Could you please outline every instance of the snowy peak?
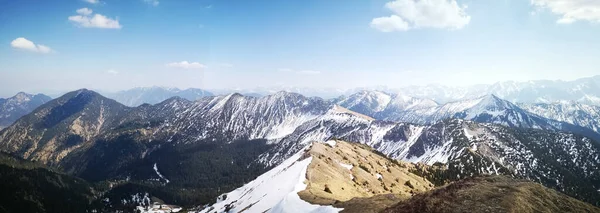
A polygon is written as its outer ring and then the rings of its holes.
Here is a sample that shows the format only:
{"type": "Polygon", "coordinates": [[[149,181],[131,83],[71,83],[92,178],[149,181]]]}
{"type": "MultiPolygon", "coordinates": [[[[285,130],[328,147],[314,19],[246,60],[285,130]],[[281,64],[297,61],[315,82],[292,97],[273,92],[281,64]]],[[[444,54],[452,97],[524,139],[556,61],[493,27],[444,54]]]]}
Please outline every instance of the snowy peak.
{"type": "Polygon", "coordinates": [[[365,115],[379,119],[396,116],[403,111],[429,108],[439,106],[434,100],[417,98],[404,95],[400,93],[393,95],[378,91],[363,90],[348,97],[339,98],[335,103],[345,108],[365,115]]]}
{"type": "Polygon", "coordinates": [[[346,108],[353,111],[368,115],[372,115],[378,112],[382,111],[387,107],[393,97],[385,93],[378,91],[363,90],[357,93],[351,95],[345,98],[341,98],[337,103],[337,104],[346,108]]]}

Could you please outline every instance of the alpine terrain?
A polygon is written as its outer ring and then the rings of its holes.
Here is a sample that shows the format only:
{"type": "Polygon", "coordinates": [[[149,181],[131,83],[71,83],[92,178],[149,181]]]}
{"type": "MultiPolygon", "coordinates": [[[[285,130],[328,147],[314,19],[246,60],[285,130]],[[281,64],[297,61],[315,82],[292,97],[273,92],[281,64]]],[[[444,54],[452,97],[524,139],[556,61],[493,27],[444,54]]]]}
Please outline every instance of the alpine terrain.
{"type": "Polygon", "coordinates": [[[39,106],[51,100],[51,98],[45,95],[41,94],[33,95],[21,92],[14,96],[6,99],[0,97],[0,130],[8,126],[21,117],[29,113],[39,106]]]}
{"type": "MultiPolygon", "coordinates": [[[[199,204],[211,204],[218,195],[242,186],[274,168],[286,168],[301,157],[297,154],[308,148],[316,158],[335,159],[346,165],[360,166],[360,162],[338,153],[320,150],[314,142],[325,141],[335,138],[363,144],[381,153],[379,161],[389,158],[415,164],[407,167],[414,174],[437,186],[468,177],[487,174],[504,175],[530,180],[595,205],[600,198],[599,149],[596,140],[578,134],[554,130],[534,129],[456,119],[443,120],[426,125],[379,120],[334,104],[320,98],[309,98],[295,93],[281,92],[259,98],[234,94],[205,97],[195,101],[174,97],[154,105],[146,104],[135,107],[128,107],[89,90],[83,89],[68,93],[43,105],[0,132],[0,149],[25,160],[36,161],[48,167],[97,185],[106,187],[94,188],[95,201],[90,209],[114,209],[127,211],[140,206],[149,206],[154,202],[162,202],[200,210],[199,204]],[[296,160],[287,161],[296,155],[296,160]]],[[[357,203],[370,202],[364,197],[373,191],[394,193],[394,197],[376,196],[388,203],[394,203],[405,188],[396,183],[396,188],[384,178],[391,175],[371,162],[372,168],[363,164],[370,175],[382,174],[386,185],[372,186],[368,191],[353,189],[355,183],[326,183],[336,196],[332,197],[317,193],[325,183],[315,182],[315,190],[307,186],[309,193],[298,195],[312,204],[331,204],[332,200],[347,201],[357,196],[357,203]],[[353,192],[351,196],[342,197],[337,187],[353,192]]],[[[246,207],[257,200],[248,199],[237,205],[246,207]]],[[[300,192],[294,187],[280,192],[300,192]]],[[[361,173],[351,174],[360,179],[361,173]]],[[[221,203],[219,208],[230,208],[221,203]]],[[[341,141],[339,149],[346,146],[341,141]]]]}

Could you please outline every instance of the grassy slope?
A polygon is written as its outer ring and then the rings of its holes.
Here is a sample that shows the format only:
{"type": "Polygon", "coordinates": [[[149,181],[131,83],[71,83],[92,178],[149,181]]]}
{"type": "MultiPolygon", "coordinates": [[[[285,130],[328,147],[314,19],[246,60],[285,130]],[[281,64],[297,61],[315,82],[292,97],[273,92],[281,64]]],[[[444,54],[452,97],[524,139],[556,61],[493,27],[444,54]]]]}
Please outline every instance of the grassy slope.
{"type": "Polygon", "coordinates": [[[600,208],[593,206],[532,182],[524,180],[517,180],[502,176],[491,176],[487,177],[482,177],[470,178],[452,183],[448,185],[426,193],[417,195],[408,200],[401,202],[394,206],[387,209],[381,212],[388,213],[417,212],[517,212],[521,213],[532,212],[600,212],[600,208]]]}

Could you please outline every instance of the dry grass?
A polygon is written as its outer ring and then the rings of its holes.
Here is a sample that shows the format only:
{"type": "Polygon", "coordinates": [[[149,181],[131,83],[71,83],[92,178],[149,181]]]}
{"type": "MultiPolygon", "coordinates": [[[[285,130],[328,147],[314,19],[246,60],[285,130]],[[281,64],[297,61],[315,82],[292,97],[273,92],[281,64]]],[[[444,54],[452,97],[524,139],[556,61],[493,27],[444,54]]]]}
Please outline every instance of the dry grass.
{"type": "Polygon", "coordinates": [[[487,177],[480,177],[461,180],[435,190],[415,196],[383,211],[387,213],[418,212],[511,212],[518,213],[541,212],[600,212],[600,209],[589,204],[567,196],[553,190],[532,182],[523,180],[517,180],[502,176],[491,176],[487,177]]]}
{"type": "Polygon", "coordinates": [[[348,201],[347,205],[354,203],[368,203],[366,199],[359,198],[368,198],[379,195],[390,194],[395,199],[386,199],[386,197],[376,197],[372,200],[385,205],[378,206],[389,206],[399,201],[399,197],[409,197],[417,193],[421,193],[432,189],[434,184],[408,171],[409,166],[389,159],[374,152],[370,147],[360,144],[337,141],[336,147],[321,143],[315,143],[309,151],[313,159],[307,170],[307,189],[299,193],[302,199],[312,203],[326,205],[336,204],[336,206],[348,201]],[[353,165],[352,169],[345,168],[340,164],[353,165]],[[377,174],[381,175],[381,179],[377,174]]]}

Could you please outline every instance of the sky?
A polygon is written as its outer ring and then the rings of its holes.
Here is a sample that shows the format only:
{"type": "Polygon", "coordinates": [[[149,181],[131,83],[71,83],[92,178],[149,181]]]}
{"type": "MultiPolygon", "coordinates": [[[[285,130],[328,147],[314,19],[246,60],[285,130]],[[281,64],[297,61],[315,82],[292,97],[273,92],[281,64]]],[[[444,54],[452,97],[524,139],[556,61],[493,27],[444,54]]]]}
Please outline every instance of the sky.
{"type": "Polygon", "coordinates": [[[357,0],[353,1],[321,0],[252,1],[242,0],[75,0],[50,1],[28,0],[0,0],[0,98],[20,91],[53,93],[85,88],[113,91],[136,87],[157,86],[212,89],[270,87],[348,88],[378,86],[394,88],[412,85],[440,84],[454,86],[491,83],[508,80],[522,81],[543,79],[554,80],[570,80],[600,74],[600,0],[504,0],[486,1],[464,0],[357,0]]]}

